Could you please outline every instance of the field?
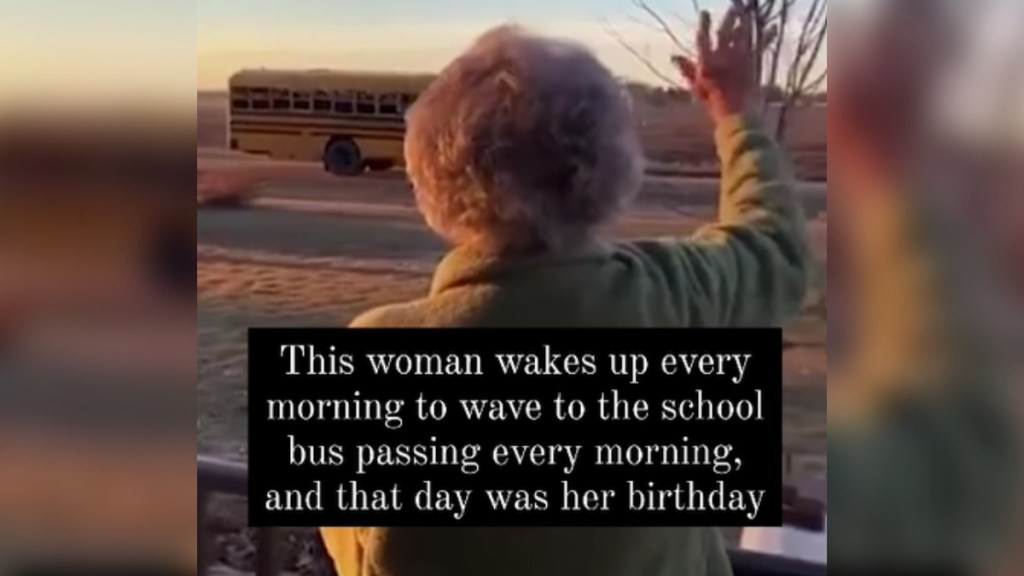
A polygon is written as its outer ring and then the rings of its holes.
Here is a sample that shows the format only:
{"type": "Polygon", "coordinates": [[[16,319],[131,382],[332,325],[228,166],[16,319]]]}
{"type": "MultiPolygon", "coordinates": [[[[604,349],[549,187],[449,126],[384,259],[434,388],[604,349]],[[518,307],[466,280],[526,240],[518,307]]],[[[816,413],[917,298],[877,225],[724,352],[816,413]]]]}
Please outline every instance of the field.
{"type": "MultiPolygon", "coordinates": [[[[712,136],[712,126],[705,112],[700,107],[675,103],[641,102],[636,103],[636,113],[641,135],[649,160],[661,170],[695,172],[714,174],[718,170],[712,136]]],[[[802,107],[791,109],[787,116],[784,144],[799,176],[806,180],[821,182],[827,179],[826,149],[827,133],[824,107],[802,107]]],[[[775,108],[770,108],[765,119],[769,127],[777,125],[779,111],[775,108]]]]}
{"type": "MultiPolygon", "coordinates": [[[[253,187],[253,205],[245,210],[200,210],[197,216],[198,286],[198,450],[230,458],[242,457],[246,452],[246,329],[252,326],[344,326],[355,314],[377,305],[413,298],[425,293],[432,267],[445,248],[424,226],[411,201],[411,191],[399,174],[350,179],[328,178],[314,166],[290,165],[240,157],[223,150],[225,120],[222,95],[199,95],[197,169],[211,186],[253,187]]],[[[826,374],[824,284],[826,254],[825,185],[808,185],[802,189],[812,209],[812,228],[821,281],[802,318],[787,329],[785,404],[785,443],[802,475],[823,476],[825,469],[826,374]]],[[[650,177],[636,207],[610,232],[617,237],[630,238],[689,233],[714,216],[716,181],[707,179],[650,177]]],[[[251,565],[251,550],[236,503],[225,501],[213,527],[221,534],[219,552],[222,562],[241,568],[251,565]]],[[[298,562],[311,562],[307,539],[298,539],[298,562]]],[[[308,566],[295,571],[316,572],[308,566]]]]}
{"type": "MultiPolygon", "coordinates": [[[[636,113],[642,138],[650,160],[656,169],[673,172],[685,167],[689,173],[696,172],[713,174],[717,171],[712,135],[712,127],[704,111],[700,107],[673,103],[636,101],[636,113]]],[[[824,181],[826,177],[826,164],[825,157],[827,134],[823,107],[793,108],[788,117],[785,144],[790,152],[794,165],[802,177],[815,181],[824,181]]],[[[224,111],[227,101],[226,94],[214,92],[199,93],[198,112],[199,146],[221,147],[224,143],[227,120],[224,111]]],[[[773,126],[777,119],[777,111],[771,110],[766,122],[773,126]]]]}

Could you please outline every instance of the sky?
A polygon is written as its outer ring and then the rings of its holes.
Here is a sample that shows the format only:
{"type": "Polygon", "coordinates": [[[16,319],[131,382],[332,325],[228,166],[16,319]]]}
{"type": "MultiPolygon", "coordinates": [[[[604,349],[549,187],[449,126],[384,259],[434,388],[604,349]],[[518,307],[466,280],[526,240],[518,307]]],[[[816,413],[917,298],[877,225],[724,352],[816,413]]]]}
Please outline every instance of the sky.
{"type": "MultiPolygon", "coordinates": [[[[484,31],[499,24],[516,23],[543,34],[574,39],[592,48],[607,66],[623,77],[658,83],[656,78],[606,30],[609,25],[632,45],[658,63],[665,74],[673,74],[667,61],[672,51],[664,35],[656,31],[631,0],[194,0],[0,0],[0,96],[15,94],[39,96],[74,90],[77,95],[112,93],[194,99],[195,90],[223,89],[230,74],[245,67],[330,68],[431,72],[439,70],[484,31]]],[[[730,0],[647,0],[665,13],[685,39],[693,36],[694,2],[721,14],[730,0]],[[679,24],[681,16],[689,26],[679,24]]]]}
{"type": "MultiPolygon", "coordinates": [[[[627,53],[604,27],[609,24],[639,49],[648,51],[653,60],[666,63],[670,52],[667,41],[650,29],[635,22],[642,14],[627,0],[200,0],[198,11],[197,82],[202,89],[222,87],[228,74],[242,67],[306,67],[376,69],[416,72],[438,70],[472,42],[475,37],[492,26],[508,23],[520,24],[542,34],[571,38],[590,46],[619,75],[649,81],[655,79],[634,57],[627,53]]],[[[694,21],[691,3],[679,0],[663,0],[685,18],[694,21]]],[[[726,5],[726,0],[704,0],[702,4],[710,7],[726,5]]]]}
{"type": "MultiPolygon", "coordinates": [[[[657,27],[657,23],[638,6],[635,0],[197,0],[197,83],[200,89],[223,89],[230,73],[248,67],[287,68],[329,68],[423,72],[436,72],[487,30],[501,24],[518,24],[540,34],[575,40],[590,47],[609,68],[622,77],[662,86],[664,77],[675,78],[669,57],[676,52],[670,39],[657,27]],[[657,75],[621,44],[625,42],[659,69],[657,75]]],[[[670,24],[674,33],[692,46],[698,6],[720,18],[732,0],[644,0],[670,24]]],[[[799,29],[797,18],[790,26],[788,46],[795,45],[799,29]]],[[[819,69],[827,66],[827,42],[819,58],[819,69]]],[[[799,0],[798,12],[806,12],[811,0],[799,0]]],[[[878,0],[852,0],[858,3],[878,0]]]]}
{"type": "Polygon", "coordinates": [[[194,101],[197,27],[192,6],[183,0],[0,0],[0,105],[10,98],[37,102],[47,99],[59,101],[62,106],[89,101],[97,97],[143,101],[165,100],[169,102],[194,101]]]}
{"type": "MultiPolygon", "coordinates": [[[[505,23],[520,24],[543,34],[574,39],[592,48],[608,67],[621,76],[651,83],[661,82],[619,44],[606,27],[610,26],[671,76],[668,59],[673,47],[630,0],[194,0],[0,0],[0,104],[11,94],[35,101],[48,96],[64,104],[98,96],[150,102],[157,99],[194,105],[196,90],[223,90],[230,74],[245,67],[331,68],[427,72],[437,71],[487,29],[505,23]]],[[[996,46],[1018,37],[1024,4],[1018,0],[972,0],[972,6],[989,5],[989,22],[981,24],[973,35],[996,46]]],[[[720,16],[730,0],[646,0],[665,14],[685,41],[692,38],[696,3],[720,16]]],[[[994,108],[977,97],[979,86],[993,81],[976,77],[955,82],[980,116],[994,108]]],[[[884,0],[828,0],[830,8],[840,6],[861,9],[884,0]]],[[[1004,71],[991,69],[990,78],[1007,77],[1004,71]]],[[[990,67],[971,64],[965,67],[981,71],[990,67]]],[[[819,65],[827,66],[827,45],[819,65]]],[[[1019,58],[1002,57],[1002,62],[1019,62],[1019,58]]],[[[1006,89],[990,90],[998,95],[1006,89]]]]}

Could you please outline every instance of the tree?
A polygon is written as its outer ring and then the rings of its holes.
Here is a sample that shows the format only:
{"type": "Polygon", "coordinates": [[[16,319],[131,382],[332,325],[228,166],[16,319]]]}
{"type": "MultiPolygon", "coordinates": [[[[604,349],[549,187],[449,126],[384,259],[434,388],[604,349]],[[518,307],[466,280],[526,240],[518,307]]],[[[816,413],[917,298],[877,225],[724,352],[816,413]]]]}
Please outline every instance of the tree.
{"type": "MultiPolygon", "coordinates": [[[[824,51],[827,34],[827,0],[734,0],[754,12],[754,44],[763,56],[758,65],[757,74],[765,88],[762,99],[762,106],[766,111],[769,104],[777,104],[779,113],[776,117],[775,136],[780,141],[784,140],[792,107],[808,99],[821,89],[827,81],[827,65],[819,73],[815,73],[824,51]]],[[[667,37],[676,51],[685,56],[693,56],[693,49],[684,42],[682,28],[692,28],[683,16],[654,8],[647,0],[629,0],[633,6],[643,14],[646,24],[667,37]]],[[[657,77],[671,86],[685,89],[680,76],[674,71],[668,73],[629,42],[605,20],[604,28],[618,43],[657,77]]],[[[699,14],[701,8],[698,0],[691,0],[692,10],[699,14]]],[[[669,58],[663,59],[668,66],[669,58]]]]}

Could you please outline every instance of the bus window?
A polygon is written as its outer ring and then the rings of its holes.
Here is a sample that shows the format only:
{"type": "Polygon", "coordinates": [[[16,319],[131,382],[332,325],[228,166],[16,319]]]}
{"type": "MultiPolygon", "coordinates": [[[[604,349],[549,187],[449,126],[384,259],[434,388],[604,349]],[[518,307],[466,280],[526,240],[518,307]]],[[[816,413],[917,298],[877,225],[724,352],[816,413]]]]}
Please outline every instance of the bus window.
{"type": "Polygon", "coordinates": [[[290,91],[286,90],[276,89],[272,91],[272,107],[274,110],[287,111],[291,108],[291,96],[290,91]]]}
{"type": "Polygon", "coordinates": [[[252,89],[250,92],[250,101],[251,109],[256,110],[269,110],[271,103],[269,90],[265,89],[252,89]]]}
{"type": "Polygon", "coordinates": [[[245,110],[249,109],[249,95],[248,90],[244,88],[232,90],[231,107],[235,110],[245,110]]]}
{"type": "Polygon", "coordinates": [[[379,96],[379,112],[381,115],[396,116],[400,114],[401,97],[397,94],[383,94],[379,96]]]}
{"type": "Polygon", "coordinates": [[[409,110],[412,106],[417,98],[417,96],[413,94],[401,94],[401,108],[403,113],[409,110]]]}
{"type": "Polygon", "coordinates": [[[356,92],[356,112],[359,114],[376,114],[376,99],[374,95],[366,92],[356,92]]]}
{"type": "Polygon", "coordinates": [[[309,111],[312,109],[311,96],[308,92],[302,92],[296,91],[292,93],[292,109],[298,111],[309,111]]]}
{"type": "Polygon", "coordinates": [[[330,94],[324,91],[316,91],[313,103],[313,110],[316,112],[330,112],[332,109],[332,100],[330,94]]]}
{"type": "Polygon", "coordinates": [[[333,109],[334,113],[348,115],[354,113],[354,102],[353,95],[349,92],[336,91],[334,94],[334,104],[333,109]]]}

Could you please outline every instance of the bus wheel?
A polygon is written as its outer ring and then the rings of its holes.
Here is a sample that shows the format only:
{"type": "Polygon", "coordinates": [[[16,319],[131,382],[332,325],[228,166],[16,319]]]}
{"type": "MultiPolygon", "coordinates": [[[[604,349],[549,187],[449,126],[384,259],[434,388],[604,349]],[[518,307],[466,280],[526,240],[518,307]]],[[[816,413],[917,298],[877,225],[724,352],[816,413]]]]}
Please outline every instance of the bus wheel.
{"type": "Polygon", "coordinates": [[[331,141],[324,152],[324,166],[327,171],[337,176],[352,176],[360,174],[364,167],[361,152],[358,146],[351,139],[337,139],[331,141]]]}

